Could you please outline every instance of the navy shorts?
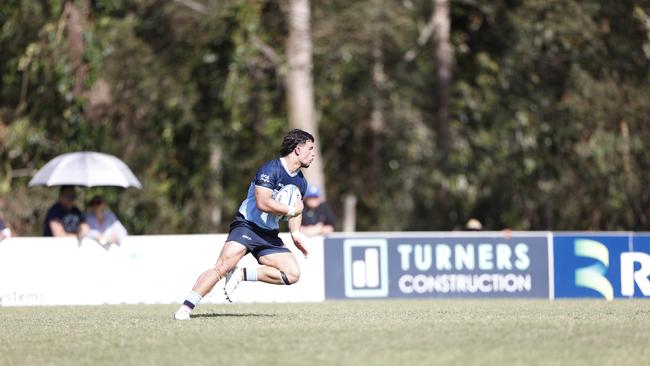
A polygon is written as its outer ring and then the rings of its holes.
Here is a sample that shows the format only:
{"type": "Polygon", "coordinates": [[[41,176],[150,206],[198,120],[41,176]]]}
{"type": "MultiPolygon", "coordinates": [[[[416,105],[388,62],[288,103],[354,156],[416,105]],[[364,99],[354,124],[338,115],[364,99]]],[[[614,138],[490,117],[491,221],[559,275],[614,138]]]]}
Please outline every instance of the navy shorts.
{"type": "Polygon", "coordinates": [[[281,238],[278,236],[279,232],[262,229],[242,218],[236,217],[234,221],[231,223],[228,237],[226,241],[233,241],[241,244],[247,248],[247,253],[250,252],[259,262],[259,258],[266,255],[277,253],[290,253],[290,251],[284,244],[281,238]]]}

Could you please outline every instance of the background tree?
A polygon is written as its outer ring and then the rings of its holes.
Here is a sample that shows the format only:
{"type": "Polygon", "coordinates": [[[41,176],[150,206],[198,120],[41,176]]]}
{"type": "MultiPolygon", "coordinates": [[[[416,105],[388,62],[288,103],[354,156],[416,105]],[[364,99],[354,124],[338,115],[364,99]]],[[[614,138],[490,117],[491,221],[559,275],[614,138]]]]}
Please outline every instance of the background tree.
{"type": "Polygon", "coordinates": [[[595,0],[448,1],[449,35],[441,37],[433,20],[444,4],[431,0],[293,1],[199,0],[95,0],[5,0],[0,7],[0,192],[5,216],[21,235],[40,234],[44,211],[55,198],[54,189],[25,188],[32,174],[52,157],[72,150],[97,150],[120,156],[145,184],[143,190],[105,191],[131,233],[196,233],[225,231],[258,164],[275,156],[279,139],[299,122],[310,121],[320,140],[322,170],[329,201],[341,219],[344,197],[356,197],[358,230],[446,230],[460,228],[469,217],[478,217],[487,229],[564,230],[647,230],[650,221],[649,158],[645,144],[649,139],[650,3],[644,0],[599,1],[595,0]],[[290,76],[297,71],[313,91],[291,87],[290,76]],[[312,46],[291,47],[297,28],[312,46]],[[294,121],[291,104],[310,112],[294,121]],[[293,4],[299,7],[302,18],[289,16],[293,4]],[[453,76],[441,85],[439,75],[453,76]]]}
{"type": "MultiPolygon", "coordinates": [[[[315,113],[312,71],[313,70],[312,57],[311,13],[309,0],[289,0],[285,3],[288,28],[288,38],[286,42],[286,50],[287,68],[285,81],[288,103],[288,113],[289,123],[292,128],[297,128],[311,132],[316,140],[315,151],[317,156],[321,157],[320,141],[315,113]]],[[[325,179],[321,159],[315,159],[311,166],[304,173],[309,182],[321,187],[325,193],[325,179]]]]}

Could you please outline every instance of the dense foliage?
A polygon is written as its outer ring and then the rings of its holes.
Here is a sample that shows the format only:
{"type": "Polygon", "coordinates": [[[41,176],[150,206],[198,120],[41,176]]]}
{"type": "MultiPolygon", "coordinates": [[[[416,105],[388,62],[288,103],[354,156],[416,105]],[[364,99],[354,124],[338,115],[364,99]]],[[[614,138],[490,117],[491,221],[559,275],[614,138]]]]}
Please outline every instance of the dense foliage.
{"type": "MultiPolygon", "coordinates": [[[[639,230],[650,229],[650,191],[646,186],[650,173],[650,155],[644,152],[650,136],[650,2],[643,0],[602,1],[598,0],[451,0],[451,40],[454,56],[450,106],[449,136],[444,147],[436,137],[436,68],[431,41],[418,42],[430,19],[434,0],[320,0],[311,2],[315,97],[328,197],[340,220],[342,212],[341,196],[357,195],[358,230],[444,230],[460,228],[469,217],[478,217],[487,229],[557,230],[586,229],[639,230]],[[382,124],[372,123],[372,112],[381,112],[382,124]],[[379,64],[384,72],[379,82],[372,69],[379,64]]],[[[122,158],[143,182],[143,190],[101,189],[132,233],[199,233],[225,230],[259,164],[276,156],[281,136],[289,129],[283,79],[287,29],[285,1],[207,0],[4,0],[0,6],[0,192],[4,217],[22,235],[38,234],[46,207],[55,199],[55,189],[26,187],[32,173],[59,153],[82,150],[104,151],[122,158]]]]}

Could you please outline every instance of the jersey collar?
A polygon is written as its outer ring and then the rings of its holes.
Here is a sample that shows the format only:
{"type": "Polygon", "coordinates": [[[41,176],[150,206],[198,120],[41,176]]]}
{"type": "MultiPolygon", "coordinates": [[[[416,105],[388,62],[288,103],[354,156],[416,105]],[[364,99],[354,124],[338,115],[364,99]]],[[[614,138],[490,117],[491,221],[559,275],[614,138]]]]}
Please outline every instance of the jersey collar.
{"type": "Polygon", "coordinates": [[[286,162],[284,158],[285,157],[280,157],[280,160],[283,167],[289,176],[290,175],[291,177],[295,177],[300,169],[298,169],[294,172],[293,173],[289,170],[286,162]]]}

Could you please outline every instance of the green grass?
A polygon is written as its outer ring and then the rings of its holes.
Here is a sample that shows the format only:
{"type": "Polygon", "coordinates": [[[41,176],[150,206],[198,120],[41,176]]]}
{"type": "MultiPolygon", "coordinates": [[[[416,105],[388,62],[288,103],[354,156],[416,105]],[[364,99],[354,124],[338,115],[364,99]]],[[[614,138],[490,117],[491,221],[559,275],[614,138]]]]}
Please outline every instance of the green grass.
{"type": "Polygon", "coordinates": [[[176,305],[128,305],[112,306],[0,308],[0,365],[313,365],[543,365],[643,365],[650,359],[650,301],[551,301],[541,300],[413,300],[409,301],[334,301],[316,304],[205,305],[198,307],[191,322],[181,322],[170,320],[176,305]]]}

